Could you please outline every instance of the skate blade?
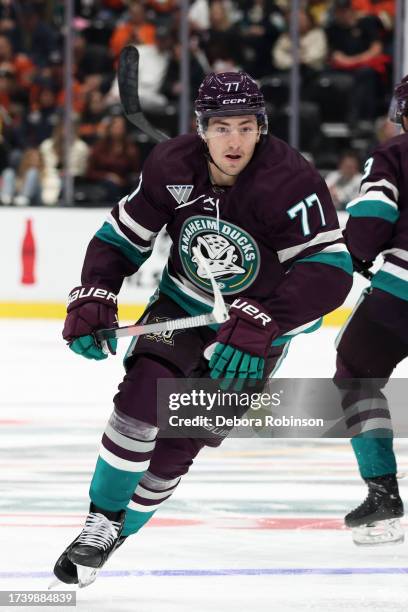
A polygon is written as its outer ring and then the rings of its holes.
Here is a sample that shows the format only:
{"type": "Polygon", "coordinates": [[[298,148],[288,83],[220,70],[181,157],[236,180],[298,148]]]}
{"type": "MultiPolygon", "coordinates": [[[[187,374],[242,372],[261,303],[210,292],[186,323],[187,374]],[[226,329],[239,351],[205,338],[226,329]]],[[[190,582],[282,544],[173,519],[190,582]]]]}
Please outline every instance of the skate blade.
{"type": "Polygon", "coordinates": [[[358,546],[373,546],[389,544],[400,544],[404,542],[404,532],[399,519],[388,519],[385,520],[353,528],[352,532],[353,542],[358,546]]]}
{"type": "Polygon", "coordinates": [[[92,567],[75,564],[77,569],[78,577],[78,587],[81,588],[87,587],[95,581],[99,570],[99,568],[94,568],[92,567]]]}
{"type": "Polygon", "coordinates": [[[48,587],[48,590],[52,590],[58,588],[62,589],[67,587],[67,585],[57,578],[55,576],[54,578],[51,582],[48,587]]]}

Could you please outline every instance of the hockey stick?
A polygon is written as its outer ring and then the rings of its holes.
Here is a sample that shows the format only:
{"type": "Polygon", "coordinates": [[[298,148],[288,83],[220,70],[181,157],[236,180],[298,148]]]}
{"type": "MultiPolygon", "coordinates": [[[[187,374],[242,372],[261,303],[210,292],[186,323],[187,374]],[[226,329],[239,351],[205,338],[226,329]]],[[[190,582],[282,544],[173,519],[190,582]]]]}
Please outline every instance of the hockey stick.
{"type": "Polygon", "coordinates": [[[138,49],[133,45],[128,45],[122,49],[119,59],[118,72],[118,83],[121,102],[126,118],[134,125],[156,142],[162,142],[168,140],[168,136],[151,125],[144,115],[140,103],[138,91],[139,55],[138,49]]]}
{"type": "Polygon", "coordinates": [[[134,325],[115,328],[104,329],[96,331],[94,335],[98,343],[108,339],[143,335],[151,333],[156,333],[204,326],[216,323],[224,323],[229,317],[228,312],[221,292],[204,258],[198,249],[194,246],[193,253],[203,268],[204,268],[211,283],[214,296],[214,303],[212,311],[206,314],[165,321],[158,323],[134,325]]]}

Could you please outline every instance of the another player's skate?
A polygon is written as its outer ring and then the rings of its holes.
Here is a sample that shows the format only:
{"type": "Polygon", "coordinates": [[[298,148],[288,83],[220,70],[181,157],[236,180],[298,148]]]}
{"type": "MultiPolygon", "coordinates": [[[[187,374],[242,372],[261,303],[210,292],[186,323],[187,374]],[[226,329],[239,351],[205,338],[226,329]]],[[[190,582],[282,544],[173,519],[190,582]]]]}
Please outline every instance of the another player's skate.
{"type": "Polygon", "coordinates": [[[84,528],[78,537],[69,545],[56,562],[54,569],[54,573],[57,579],[67,584],[77,584],[81,587],[85,587],[95,581],[98,572],[110,556],[125,540],[127,536],[121,536],[126,511],[108,512],[98,508],[92,502],[89,511],[84,528]]]}
{"type": "Polygon", "coordinates": [[[399,518],[403,516],[404,512],[403,504],[399,494],[397,479],[394,474],[390,474],[365,480],[369,489],[367,497],[363,503],[345,516],[345,525],[353,529],[353,540],[356,545],[378,545],[391,543],[395,544],[404,542],[404,533],[399,518]]]}

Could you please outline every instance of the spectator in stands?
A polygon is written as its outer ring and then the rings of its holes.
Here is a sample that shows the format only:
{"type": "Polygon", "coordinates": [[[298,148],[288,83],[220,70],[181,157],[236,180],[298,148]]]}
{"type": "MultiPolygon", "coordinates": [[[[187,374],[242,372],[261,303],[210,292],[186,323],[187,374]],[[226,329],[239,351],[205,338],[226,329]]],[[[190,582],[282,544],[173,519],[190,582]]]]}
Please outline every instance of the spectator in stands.
{"type": "Polygon", "coordinates": [[[110,51],[103,46],[98,44],[89,44],[83,32],[76,32],[74,40],[74,73],[77,80],[84,85],[86,92],[93,90],[100,89],[106,93],[110,88],[114,75],[113,59],[110,51]]]}
{"type": "Polygon", "coordinates": [[[238,27],[232,23],[231,17],[224,3],[220,0],[214,0],[210,5],[209,13],[210,21],[210,28],[203,36],[202,41],[202,45],[210,65],[213,70],[218,71],[217,62],[222,62],[223,67],[225,62],[243,67],[242,43],[238,27]]]}
{"type": "Polygon", "coordinates": [[[21,28],[22,44],[24,51],[36,65],[42,67],[47,65],[49,56],[58,46],[58,37],[55,31],[42,19],[43,7],[23,2],[21,14],[21,28]]]}
{"type": "Polygon", "coordinates": [[[92,145],[103,132],[103,122],[106,115],[107,107],[106,101],[104,96],[100,90],[96,90],[89,92],[86,98],[84,110],[81,116],[81,121],[78,134],[88,145],[92,145]]]}
{"type": "MultiPolygon", "coordinates": [[[[45,205],[53,205],[57,204],[59,199],[62,185],[62,176],[64,169],[64,125],[62,117],[58,122],[53,131],[52,137],[42,142],[40,146],[41,161],[43,170],[42,177],[42,200],[45,205]]],[[[85,174],[87,166],[89,151],[87,144],[77,136],[78,121],[75,117],[73,139],[70,152],[69,167],[70,174],[74,177],[79,177],[85,174]]]]}
{"type": "Polygon", "coordinates": [[[40,145],[44,140],[50,137],[55,126],[58,120],[56,93],[51,80],[39,80],[35,98],[32,102],[31,107],[31,111],[25,114],[23,118],[22,131],[25,146],[36,147],[40,145]]]}
{"type": "Polygon", "coordinates": [[[244,50],[244,68],[255,78],[261,78],[271,73],[272,65],[266,60],[270,55],[270,50],[274,45],[278,37],[285,28],[285,22],[282,11],[278,8],[273,0],[248,0],[242,5],[243,13],[240,28],[244,50]]]}
{"type": "MultiPolygon", "coordinates": [[[[161,88],[161,93],[171,102],[177,102],[181,93],[182,85],[180,79],[180,69],[181,47],[179,41],[175,41],[171,49],[171,53],[166,72],[164,76],[161,88]]],[[[190,39],[190,51],[189,55],[190,63],[190,92],[191,100],[195,99],[198,88],[204,78],[205,74],[203,67],[200,62],[200,57],[199,52],[193,40],[190,39]]]]}
{"type": "Polygon", "coordinates": [[[41,204],[41,181],[40,177],[41,169],[41,157],[38,149],[34,148],[28,148],[23,154],[17,171],[11,167],[4,169],[1,176],[2,180],[0,194],[0,202],[4,205],[9,205],[13,204],[17,206],[37,205],[41,204]]]}
{"type": "Polygon", "coordinates": [[[105,192],[105,202],[113,202],[117,201],[132,189],[137,174],[140,170],[140,157],[138,149],[128,136],[126,122],[123,116],[119,115],[110,118],[106,126],[106,132],[92,147],[89,157],[86,178],[103,185],[105,192]]]}
{"type": "Polygon", "coordinates": [[[110,40],[110,48],[114,57],[117,58],[122,48],[126,45],[131,43],[139,45],[153,45],[155,41],[155,26],[147,21],[145,13],[145,8],[142,0],[130,0],[127,15],[124,21],[118,24],[114,30],[110,40]]]}
{"type": "Polygon", "coordinates": [[[34,74],[35,74],[35,66],[29,57],[21,53],[14,53],[11,42],[8,37],[3,34],[0,34],[0,69],[7,70],[11,70],[14,74],[16,85],[21,88],[27,90],[31,87],[34,74]]]}
{"type": "Polygon", "coordinates": [[[347,204],[353,199],[358,196],[362,175],[360,171],[361,164],[360,159],[356,152],[352,151],[347,151],[340,158],[337,170],[330,172],[325,179],[331,195],[334,204],[337,210],[344,210],[347,204]]]}
{"type": "MultiPolygon", "coordinates": [[[[325,64],[328,52],[326,35],[323,29],[317,25],[310,11],[302,7],[299,11],[299,54],[301,73],[303,81],[306,82],[315,76],[317,72],[321,70],[325,64]]],[[[293,54],[291,37],[288,31],[280,35],[275,45],[272,50],[273,62],[276,68],[285,71],[289,70],[293,65],[293,54]]],[[[287,30],[289,29],[290,12],[286,13],[287,25],[287,30]]]]}
{"type": "Polygon", "coordinates": [[[352,0],[334,0],[334,18],[332,22],[327,28],[327,33],[330,50],[330,62],[333,70],[351,72],[354,78],[353,93],[353,110],[350,119],[351,124],[355,124],[357,120],[373,122],[378,113],[378,101],[381,91],[381,83],[380,76],[386,77],[386,66],[389,59],[383,52],[383,45],[381,33],[381,24],[377,18],[369,16],[360,18],[352,5],[352,0]]]}

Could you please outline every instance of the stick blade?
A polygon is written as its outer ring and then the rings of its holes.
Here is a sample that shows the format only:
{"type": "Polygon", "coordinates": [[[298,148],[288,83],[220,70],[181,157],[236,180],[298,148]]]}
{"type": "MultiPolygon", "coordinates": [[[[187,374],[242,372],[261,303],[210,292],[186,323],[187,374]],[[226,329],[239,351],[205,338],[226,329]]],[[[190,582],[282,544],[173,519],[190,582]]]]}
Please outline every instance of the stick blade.
{"type": "Polygon", "coordinates": [[[128,45],[122,49],[119,59],[118,72],[118,83],[121,102],[126,115],[133,115],[141,112],[140,102],[138,92],[139,53],[137,47],[133,45],[128,45]]]}
{"type": "Polygon", "coordinates": [[[140,102],[138,91],[139,61],[139,52],[136,46],[132,45],[128,45],[122,49],[119,59],[118,72],[118,84],[120,97],[124,112],[129,121],[156,142],[163,142],[168,140],[168,136],[152,126],[143,114],[140,102]]]}

